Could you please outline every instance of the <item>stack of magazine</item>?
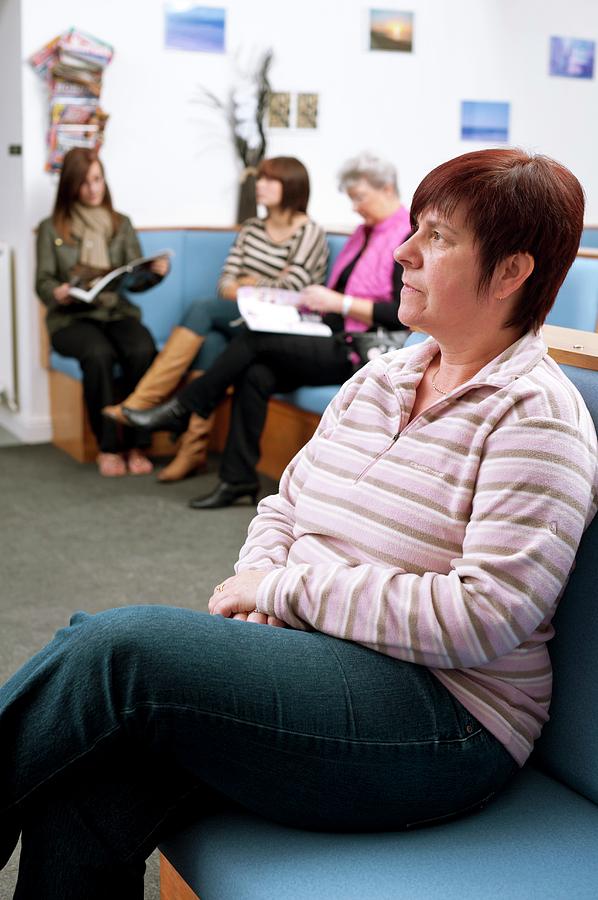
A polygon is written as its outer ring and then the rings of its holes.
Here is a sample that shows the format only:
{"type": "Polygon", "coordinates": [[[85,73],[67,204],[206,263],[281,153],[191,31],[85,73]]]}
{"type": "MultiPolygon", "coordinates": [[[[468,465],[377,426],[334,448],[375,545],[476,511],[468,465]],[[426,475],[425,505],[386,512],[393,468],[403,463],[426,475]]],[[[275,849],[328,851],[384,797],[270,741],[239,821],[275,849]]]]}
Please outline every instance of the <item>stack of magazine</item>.
{"type": "Polygon", "coordinates": [[[103,133],[107,118],[99,104],[103,72],[113,57],[113,49],[109,44],[76,29],[72,28],[66,32],[54,38],[32,55],[29,61],[36,72],[48,85],[50,97],[50,125],[48,133],[48,153],[46,167],[47,171],[59,171],[65,154],[71,147],[78,146],[98,149],[103,140],[103,133]]]}

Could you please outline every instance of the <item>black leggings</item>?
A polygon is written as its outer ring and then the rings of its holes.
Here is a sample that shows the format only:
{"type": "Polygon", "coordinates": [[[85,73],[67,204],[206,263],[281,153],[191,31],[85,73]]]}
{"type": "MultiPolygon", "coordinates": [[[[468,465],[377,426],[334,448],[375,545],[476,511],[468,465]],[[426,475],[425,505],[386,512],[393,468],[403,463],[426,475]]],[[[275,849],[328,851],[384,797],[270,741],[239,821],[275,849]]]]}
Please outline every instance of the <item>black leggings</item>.
{"type": "Polygon", "coordinates": [[[131,316],[120,320],[104,322],[89,319],[76,321],[51,336],[52,347],[61,354],[78,360],[83,373],[83,390],[91,427],[101,452],[118,452],[123,446],[132,447],[148,446],[150,440],[146,432],[128,428],[123,431],[114,420],[101,416],[102,407],[117,402],[113,372],[115,362],[122,368],[122,389],[125,397],[132,392],[141,377],[153,361],[156,351],[152,336],[146,327],[131,316]]]}
{"type": "Polygon", "coordinates": [[[235,388],[230,428],[220,470],[222,480],[232,483],[256,481],[255,468],[260,456],[260,439],[266,416],[268,400],[273,393],[292,391],[304,385],[317,386],[343,383],[353,374],[354,366],[348,359],[346,346],[334,337],[320,337],[254,332],[246,330],[235,338],[202,377],[192,382],[181,391],[178,397],[185,408],[207,418],[232,384],[235,388]]]}

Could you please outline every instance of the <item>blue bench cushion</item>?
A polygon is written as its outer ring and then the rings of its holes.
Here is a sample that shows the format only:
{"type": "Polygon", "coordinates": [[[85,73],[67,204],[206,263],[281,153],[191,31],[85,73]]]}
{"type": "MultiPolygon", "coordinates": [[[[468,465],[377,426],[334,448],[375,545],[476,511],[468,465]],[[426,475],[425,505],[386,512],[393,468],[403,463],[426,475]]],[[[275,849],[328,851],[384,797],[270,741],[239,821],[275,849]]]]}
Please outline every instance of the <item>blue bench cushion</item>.
{"type": "Polygon", "coordinates": [[[588,226],[583,229],[580,246],[586,248],[598,248],[598,226],[588,226]]]}
{"type": "Polygon", "coordinates": [[[158,346],[162,346],[168,337],[174,322],[179,323],[184,313],[182,293],[184,265],[183,242],[184,231],[147,231],[139,234],[143,254],[148,255],[167,248],[173,249],[174,254],[171,260],[171,270],[167,278],[155,287],[140,293],[129,292],[127,296],[141,308],[143,322],[150,330],[158,346]]]}
{"type": "Polygon", "coordinates": [[[312,387],[306,386],[289,393],[276,395],[276,397],[285,401],[305,411],[321,415],[340,388],[340,385],[327,385],[323,386],[312,387]]]}
{"type": "Polygon", "coordinates": [[[591,331],[595,331],[598,318],[598,259],[576,257],[559,291],[553,307],[547,316],[546,323],[553,325],[591,331]]]}
{"type": "Polygon", "coordinates": [[[212,299],[217,296],[217,283],[220,272],[236,233],[233,229],[218,231],[205,230],[168,229],[156,231],[139,231],[139,238],[145,256],[163,249],[169,248],[174,251],[169,275],[160,284],[146,292],[128,295],[141,308],[143,321],[152,333],[158,347],[162,347],[174,327],[180,323],[192,302],[197,299],[212,299]]]}
{"type": "Polygon", "coordinates": [[[213,299],[217,297],[217,286],[224,263],[236,236],[236,230],[229,229],[220,231],[212,231],[190,230],[184,232],[184,253],[183,302],[186,311],[194,300],[201,299],[213,299]]]}
{"type": "Polygon", "coordinates": [[[329,233],[327,236],[327,240],[329,248],[330,254],[328,262],[327,278],[338,255],[348,239],[348,236],[339,234],[329,233]]]}
{"type": "Polygon", "coordinates": [[[61,373],[76,380],[82,380],[82,372],[79,363],[75,358],[63,356],[52,349],[49,355],[49,367],[50,369],[61,373]]]}
{"type": "MultiPolygon", "coordinates": [[[[550,711],[550,720],[544,728],[534,754],[536,762],[570,786],[598,803],[598,676],[596,667],[598,659],[598,521],[597,516],[584,535],[577,555],[574,569],[554,619],[555,635],[549,646],[554,672],[554,688],[550,711]]],[[[598,424],[598,372],[569,366],[562,366],[563,370],[581,392],[594,421],[598,424]]]]}
{"type": "Polygon", "coordinates": [[[519,772],[511,784],[485,810],[440,826],[396,833],[341,835],[302,831],[280,826],[238,810],[206,817],[201,823],[178,834],[172,842],[165,841],[160,848],[198,896],[212,900],[337,900],[481,900],[529,900],[536,897],[545,900],[596,900],[598,880],[598,809],[594,804],[531,767],[519,772]]]}

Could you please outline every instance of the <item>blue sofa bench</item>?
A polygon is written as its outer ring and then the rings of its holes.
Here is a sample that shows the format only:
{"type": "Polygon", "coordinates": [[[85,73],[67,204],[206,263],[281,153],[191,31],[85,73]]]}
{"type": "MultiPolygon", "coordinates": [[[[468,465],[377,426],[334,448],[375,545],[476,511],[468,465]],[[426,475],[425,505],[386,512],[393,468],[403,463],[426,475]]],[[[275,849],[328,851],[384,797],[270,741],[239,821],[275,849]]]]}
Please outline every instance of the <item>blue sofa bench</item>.
{"type": "MultiPolygon", "coordinates": [[[[139,236],[143,252],[148,255],[168,247],[174,251],[169,276],[160,284],[144,293],[131,295],[132,299],[141,307],[143,320],[153,335],[158,349],[163,346],[173,327],[180,323],[184,314],[195,299],[213,299],[217,294],[217,283],[223,263],[236,234],[235,228],[173,228],[169,229],[139,229],[139,236]]],[[[291,394],[279,397],[271,402],[263,440],[264,452],[259,469],[276,479],[296,451],[313,434],[320,414],[339,386],[327,388],[303,388],[291,394]]],[[[77,361],[51,350],[47,359],[54,444],[80,461],[92,461],[98,449],[87,420],[81,386],[82,373],[77,361]]],[[[213,449],[222,449],[228,427],[226,405],[220,412],[214,434],[213,449]]],[[[346,235],[329,234],[330,266],[346,240],[346,235]]],[[[173,445],[159,436],[153,449],[155,453],[172,453],[173,445]]]]}
{"type": "MultiPolygon", "coordinates": [[[[153,334],[157,346],[161,349],[174,325],[179,324],[191,303],[196,299],[216,297],[216,286],[222,266],[236,233],[234,228],[171,228],[167,229],[140,229],[139,234],[143,252],[150,254],[169,247],[174,251],[171,273],[161,284],[144,293],[132,295],[132,299],[140,305],[144,322],[153,334]]],[[[271,401],[263,437],[260,470],[274,479],[278,478],[293,455],[312,435],[323,411],[338,389],[338,384],[320,387],[303,387],[285,396],[278,396],[271,401]]],[[[48,366],[54,444],[81,461],[90,461],[95,458],[97,448],[87,420],[81,388],[81,371],[78,362],[52,351],[49,355],[48,366]]],[[[552,325],[594,331],[598,318],[598,254],[593,250],[590,256],[578,256],[566,278],[547,320],[552,325]]],[[[228,408],[225,404],[219,412],[211,448],[222,451],[228,428],[228,408]]],[[[329,234],[330,259],[332,263],[346,240],[346,235],[329,234]]],[[[154,449],[155,454],[172,454],[173,444],[163,435],[156,438],[154,449]]]]}
{"type": "MultiPolygon", "coordinates": [[[[556,635],[550,645],[555,677],[551,716],[529,762],[485,809],[463,818],[432,827],[394,833],[362,834],[334,834],[300,831],[268,822],[234,807],[209,816],[161,844],[162,862],[161,900],[337,900],[537,900],[594,900],[598,895],[598,647],[598,516],[583,537],[573,572],[555,617],[556,635]]],[[[598,371],[564,366],[566,373],[581,391],[594,419],[598,424],[598,371]]],[[[598,348],[592,357],[579,361],[598,369],[598,348]]]]}

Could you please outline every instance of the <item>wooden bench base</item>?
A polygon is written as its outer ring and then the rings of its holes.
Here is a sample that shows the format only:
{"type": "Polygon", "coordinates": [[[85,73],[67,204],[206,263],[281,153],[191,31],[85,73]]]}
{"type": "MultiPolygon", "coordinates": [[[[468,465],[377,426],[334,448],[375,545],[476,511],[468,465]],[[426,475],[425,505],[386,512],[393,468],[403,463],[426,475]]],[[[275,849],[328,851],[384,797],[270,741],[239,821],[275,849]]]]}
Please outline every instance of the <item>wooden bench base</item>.
{"type": "MultiPolygon", "coordinates": [[[[52,444],[65,452],[79,462],[84,463],[94,462],[98,453],[97,443],[89,423],[81,382],[60,372],[52,370],[48,372],[52,427],[52,444]]],[[[169,434],[163,432],[155,434],[148,455],[155,456],[172,456],[176,451],[178,444],[171,441],[169,434]]]]}
{"type": "MultiPolygon", "coordinates": [[[[97,443],[90,427],[84,400],[81,382],[51,369],[48,373],[49,381],[51,415],[53,432],[52,443],[79,462],[86,463],[95,461],[98,451],[97,443]]],[[[319,416],[299,409],[285,402],[273,399],[269,404],[267,419],[262,439],[262,454],[257,468],[260,472],[275,480],[279,479],[287,464],[304,444],[311,438],[319,422],[319,416]]],[[[230,398],[226,399],[218,408],[209,448],[215,452],[222,452],[226,441],[230,416],[230,398]]],[[[177,450],[178,442],[173,443],[168,433],[160,432],[155,434],[149,452],[151,456],[172,456],[177,450]]]]}

